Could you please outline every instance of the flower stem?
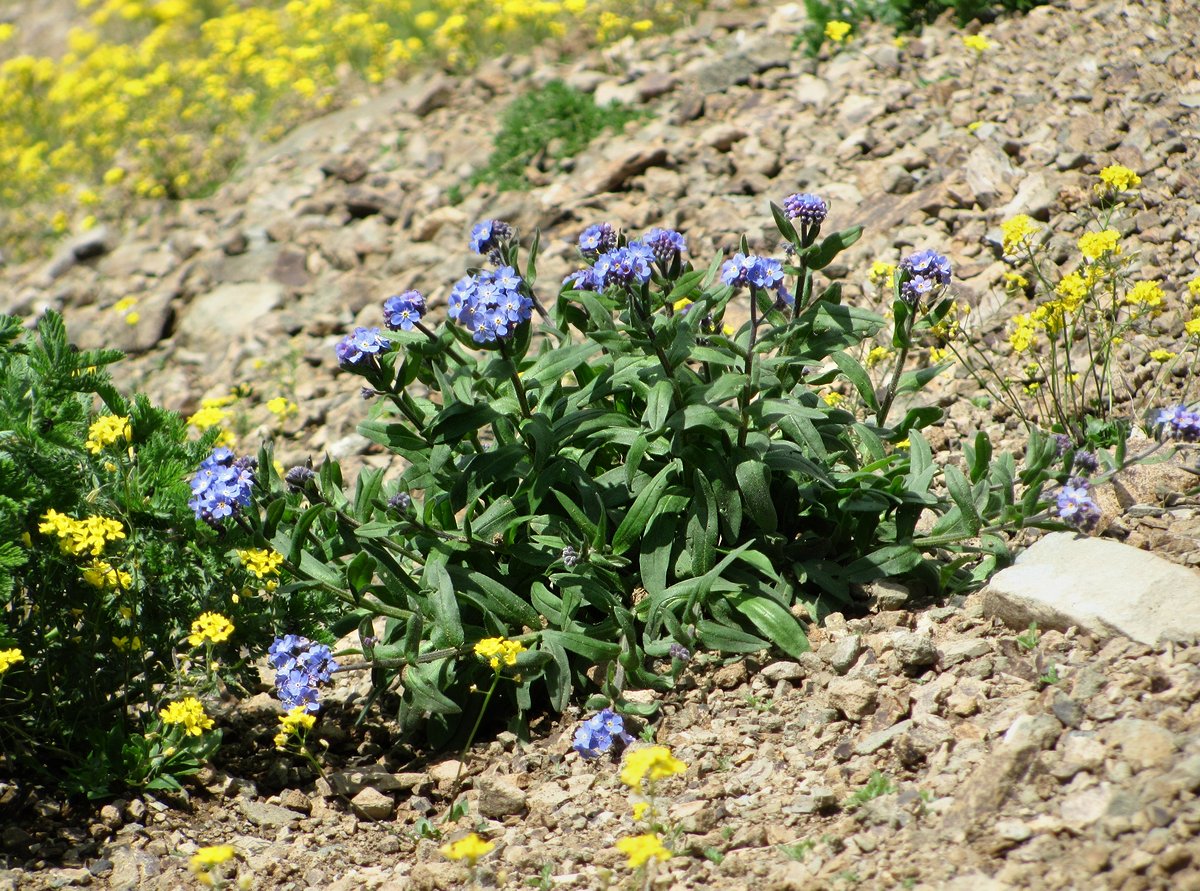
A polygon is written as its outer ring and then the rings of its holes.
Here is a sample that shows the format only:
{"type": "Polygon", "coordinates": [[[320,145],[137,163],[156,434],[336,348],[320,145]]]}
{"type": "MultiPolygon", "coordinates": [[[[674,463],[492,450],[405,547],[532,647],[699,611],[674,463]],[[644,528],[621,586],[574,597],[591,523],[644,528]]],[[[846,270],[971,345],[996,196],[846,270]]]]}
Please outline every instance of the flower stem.
{"type": "Polygon", "coordinates": [[[877,413],[876,424],[880,427],[884,426],[897,392],[899,380],[903,372],[909,350],[911,346],[912,331],[916,318],[917,310],[916,306],[911,306],[905,325],[904,335],[897,360],[883,400],[877,413]]]}
{"type": "Polygon", "coordinates": [[[489,703],[500,679],[500,671],[495,671],[492,682],[486,694],[473,727],[460,753],[459,762],[450,796],[451,806],[460,791],[461,777],[468,751],[476,736],[489,703]]]}

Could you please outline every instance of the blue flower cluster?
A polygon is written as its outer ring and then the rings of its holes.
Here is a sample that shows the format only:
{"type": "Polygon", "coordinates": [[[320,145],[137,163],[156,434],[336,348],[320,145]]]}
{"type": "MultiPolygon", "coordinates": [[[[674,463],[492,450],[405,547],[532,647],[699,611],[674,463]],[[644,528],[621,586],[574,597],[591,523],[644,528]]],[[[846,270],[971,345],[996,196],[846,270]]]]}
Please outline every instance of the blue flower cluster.
{"type": "Polygon", "coordinates": [[[795,301],[784,285],[784,273],[781,263],[776,260],[738,252],[722,266],[721,278],[724,283],[735,288],[751,286],[761,289],[774,289],[777,293],[777,303],[782,306],[791,304],[795,301]]]}
{"type": "Polygon", "coordinates": [[[499,220],[485,220],[478,223],[472,228],[469,245],[474,252],[481,254],[489,254],[500,249],[503,244],[511,240],[515,234],[515,230],[509,223],[499,220]]]}
{"type": "Polygon", "coordinates": [[[1163,438],[1172,438],[1188,442],[1200,441],[1200,412],[1192,410],[1183,405],[1177,405],[1160,411],[1155,421],[1155,425],[1162,427],[1163,438]]]}
{"type": "Polygon", "coordinates": [[[605,708],[584,722],[577,730],[574,736],[572,747],[585,759],[597,758],[603,753],[608,752],[612,747],[614,740],[618,740],[624,745],[628,745],[633,739],[624,729],[623,718],[613,712],[611,708],[605,708]]]}
{"type": "Polygon", "coordinates": [[[604,222],[588,226],[578,238],[578,246],[581,253],[587,258],[596,258],[600,255],[614,249],[617,245],[617,235],[610,223],[604,222]]]}
{"type": "Polygon", "coordinates": [[[493,272],[485,270],[462,278],[454,285],[449,300],[448,316],[473,334],[473,340],[478,343],[493,342],[510,336],[520,324],[532,318],[533,301],[520,291],[524,283],[512,266],[502,266],[493,272]]]}
{"type": "Polygon", "coordinates": [[[799,220],[804,227],[819,226],[826,218],[828,211],[828,204],[817,195],[809,193],[796,193],[785,198],[783,204],[785,214],[789,220],[799,220]]]}
{"type": "Polygon", "coordinates": [[[218,446],[200,465],[190,483],[192,497],[188,503],[198,518],[215,525],[249,506],[257,461],[251,457],[236,458],[230,449],[218,446]]]}
{"type": "Polygon", "coordinates": [[[677,257],[686,252],[686,241],[683,235],[675,230],[657,228],[653,228],[645,234],[641,240],[651,251],[658,262],[664,266],[668,265],[677,257]]]}
{"type": "Polygon", "coordinates": [[[1056,513],[1063,522],[1081,531],[1090,531],[1100,519],[1101,511],[1091,495],[1091,486],[1088,480],[1082,477],[1071,477],[1058,494],[1055,507],[1056,513]]]}
{"type": "Polygon", "coordinates": [[[376,327],[356,327],[353,332],[342,339],[335,347],[335,351],[339,364],[344,368],[356,365],[366,357],[374,356],[380,353],[385,352],[390,348],[390,342],[382,336],[380,329],[376,327]]]}
{"type": "Polygon", "coordinates": [[[952,274],[950,262],[946,257],[932,250],[927,249],[910,255],[900,261],[899,270],[905,274],[905,280],[901,288],[901,298],[913,308],[918,307],[923,299],[931,295],[936,287],[949,285],[952,274]]]}
{"type": "Polygon", "coordinates": [[[384,316],[386,326],[391,330],[411,331],[424,315],[426,310],[426,301],[422,294],[415,290],[408,290],[398,295],[389,297],[384,303],[384,316]]]}
{"type": "Polygon", "coordinates": [[[655,258],[653,250],[641,241],[633,241],[622,247],[613,249],[600,255],[592,268],[592,272],[603,288],[615,285],[628,286],[647,282],[651,276],[651,266],[655,258]]]}
{"type": "Polygon", "coordinates": [[[329,682],[337,665],[328,647],[294,634],[288,634],[281,638],[276,638],[268,650],[268,662],[275,671],[275,682],[279,698],[288,710],[301,706],[308,712],[316,712],[320,708],[318,685],[329,682]]]}

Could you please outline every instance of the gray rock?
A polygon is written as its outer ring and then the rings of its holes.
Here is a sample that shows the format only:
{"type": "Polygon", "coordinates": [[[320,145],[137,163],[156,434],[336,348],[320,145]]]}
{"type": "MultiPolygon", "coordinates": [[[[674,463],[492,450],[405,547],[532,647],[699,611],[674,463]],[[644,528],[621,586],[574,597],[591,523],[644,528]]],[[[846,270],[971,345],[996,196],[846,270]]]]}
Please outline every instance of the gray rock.
{"type": "Polygon", "coordinates": [[[524,812],[527,806],[527,797],[525,791],[521,789],[508,777],[484,776],[476,779],[473,785],[478,794],[478,807],[481,815],[490,818],[500,818],[524,812]]]}
{"type": "Polygon", "coordinates": [[[856,744],[854,748],[855,754],[862,755],[869,755],[889,744],[897,737],[905,733],[913,727],[913,721],[909,719],[904,719],[890,727],[871,734],[856,744]]]}
{"type": "Polygon", "coordinates": [[[372,820],[385,820],[391,817],[395,807],[395,803],[391,797],[371,787],[366,787],[353,797],[351,803],[356,811],[365,818],[372,820]]]}
{"type": "Polygon", "coordinates": [[[1064,798],[1060,806],[1060,814],[1063,820],[1077,829],[1088,826],[1105,816],[1112,802],[1114,795],[1112,786],[1108,783],[1101,784],[1073,793],[1064,798]]]}
{"type": "Polygon", "coordinates": [[[769,664],[759,671],[759,675],[773,683],[781,681],[792,681],[802,679],[806,673],[800,663],[788,661],[780,661],[769,664]]]}
{"type": "Polygon", "coordinates": [[[984,614],[1001,618],[1012,629],[1026,629],[1032,621],[1042,628],[1063,630],[1076,625],[1105,640],[1118,633],[1151,645],[1166,633],[1200,633],[1200,574],[1145,551],[1105,539],[1086,538],[1063,532],[1045,536],[1017,558],[1016,563],[993,577],[984,592],[984,614]]]}
{"type": "Polygon", "coordinates": [[[844,674],[852,668],[864,649],[863,642],[860,635],[848,635],[839,639],[832,647],[828,655],[828,660],[831,666],[840,674],[844,674]]]}
{"type": "Polygon", "coordinates": [[[1123,718],[1103,728],[1100,736],[1108,743],[1119,747],[1123,758],[1136,771],[1154,767],[1163,767],[1171,760],[1178,746],[1175,735],[1164,727],[1149,721],[1132,718],[1123,718]]]}
{"type": "Polygon", "coordinates": [[[893,650],[903,666],[917,668],[936,664],[938,657],[938,652],[930,635],[910,632],[901,632],[893,636],[892,641],[893,650]]]}
{"type": "Polygon", "coordinates": [[[254,322],[281,307],[284,296],[284,288],[276,283],[251,283],[226,284],[196,298],[181,315],[178,328],[179,336],[195,345],[220,342],[254,329],[254,322]]]}
{"type": "Polygon", "coordinates": [[[970,659],[978,658],[990,654],[992,649],[988,641],[980,639],[963,639],[945,643],[939,650],[940,660],[943,667],[948,668],[970,659]]]}
{"type": "Polygon", "coordinates": [[[875,684],[860,678],[839,678],[829,681],[828,692],[830,705],[844,715],[847,719],[857,722],[873,712],[878,704],[878,690],[875,684]]]}
{"type": "Polygon", "coordinates": [[[290,825],[305,815],[276,805],[251,799],[241,799],[238,803],[239,810],[251,822],[258,826],[267,827],[282,827],[290,825]]]}
{"type": "Polygon", "coordinates": [[[137,850],[124,846],[108,850],[108,857],[112,863],[112,869],[107,879],[109,888],[113,891],[132,891],[148,886],[149,880],[161,874],[161,867],[157,858],[143,850],[137,850]]]}

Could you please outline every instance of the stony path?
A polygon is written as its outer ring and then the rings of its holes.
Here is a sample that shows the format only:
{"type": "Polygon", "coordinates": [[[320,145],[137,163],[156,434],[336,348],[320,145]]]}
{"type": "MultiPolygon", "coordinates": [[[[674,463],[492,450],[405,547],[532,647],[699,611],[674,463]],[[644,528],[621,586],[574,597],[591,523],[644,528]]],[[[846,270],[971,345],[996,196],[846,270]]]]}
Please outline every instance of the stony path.
{"type": "MultiPolygon", "coordinates": [[[[423,76],[307,126],[254,157],[215,197],[149,216],[126,231],[91,232],[47,262],[0,270],[19,311],[60,306],[83,345],[117,345],[132,352],[131,373],[156,398],[185,411],[243,381],[257,391],[242,407],[247,441],[270,432],[287,462],[328,452],[353,462],[383,463],[353,431],[365,408],[333,363],[332,344],[354,324],[376,324],[383,296],[418,286],[439,304],[469,261],[465,232],[482,216],[543,229],[544,281],[573,269],[571,241],[585,225],[605,218],[635,231],[658,224],[682,229],[700,261],[734,246],[743,226],[760,249],[771,247],[767,201],[804,189],[832,199],[831,226],[867,225],[867,235],[845,258],[852,299],[870,300],[865,269],[912,246],[939,248],[955,261],[959,293],[993,333],[1020,306],[1003,305],[997,225],[1022,211],[1053,227],[1063,259],[1077,234],[1069,215],[1105,163],[1123,163],[1143,176],[1141,202],[1126,234],[1140,245],[1140,278],[1160,278],[1171,301],[1200,270],[1200,184],[1196,170],[1200,110],[1200,11],[1191,0],[1071,1],[983,28],[994,45],[974,72],[957,30],[942,23],[899,52],[883,31],[868,28],[847,52],[814,62],[790,48],[804,17],[800,5],[709,13],[677,36],[617,45],[564,64],[545,58],[497,60],[470,77],[423,76]],[[489,148],[498,109],[527,85],[553,78],[646,107],[654,116],[599,138],[565,170],[530,170],[536,189],[498,195],[464,181],[489,148]],[[262,406],[281,391],[294,396],[301,412],[280,430],[262,406]],[[141,321],[126,326],[112,304],[135,295],[141,321]],[[448,205],[451,187],[465,186],[462,204],[448,205]]],[[[797,662],[752,661],[695,665],[653,733],[690,766],[663,786],[683,852],[657,870],[656,888],[1200,888],[1200,649],[1193,638],[1155,646],[1074,631],[1047,631],[1031,651],[975,597],[921,608],[907,601],[813,632],[814,653],[797,662]],[[850,806],[878,771],[895,790],[850,806]],[[1051,662],[1060,682],[1043,682],[1051,662]]],[[[268,767],[271,714],[255,699],[230,712],[243,774],[209,773],[181,811],[147,797],[85,814],[43,801],[36,825],[5,825],[0,889],[86,885],[118,889],[191,887],[185,860],[198,844],[234,843],[257,889],[461,888],[465,875],[416,832],[420,819],[444,815],[456,764],[412,764],[398,756],[382,723],[360,744],[329,725],[332,747],[355,769],[335,783],[375,816],[364,819],[282,762],[268,767]]],[[[549,865],[547,887],[604,888],[630,884],[614,841],[633,827],[616,764],[584,762],[568,750],[578,712],[539,729],[528,745],[504,734],[473,753],[468,815],[456,829],[478,829],[499,845],[482,870],[485,886],[524,887],[549,865]]],[[[1108,503],[1108,534],[1190,565],[1200,561],[1194,503],[1167,497],[1185,486],[1177,479],[1108,503]]],[[[941,446],[982,422],[999,438],[1017,435],[1014,421],[982,415],[964,400],[976,385],[962,376],[942,392],[951,416],[941,446]]]]}

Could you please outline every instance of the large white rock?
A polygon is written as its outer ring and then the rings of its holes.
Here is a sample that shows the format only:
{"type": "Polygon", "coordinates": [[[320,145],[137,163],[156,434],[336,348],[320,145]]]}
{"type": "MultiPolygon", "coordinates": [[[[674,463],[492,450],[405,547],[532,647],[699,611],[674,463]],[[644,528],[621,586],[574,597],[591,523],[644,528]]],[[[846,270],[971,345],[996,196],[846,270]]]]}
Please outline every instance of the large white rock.
{"type": "Polygon", "coordinates": [[[1152,645],[1168,632],[1173,636],[1200,635],[1200,574],[1147,552],[1114,541],[1059,532],[1045,536],[1018,557],[1014,565],[994,575],[984,592],[984,614],[999,617],[1012,628],[1023,629],[1035,621],[1040,628],[1062,630],[1075,625],[1105,639],[1118,634],[1152,645]]]}

